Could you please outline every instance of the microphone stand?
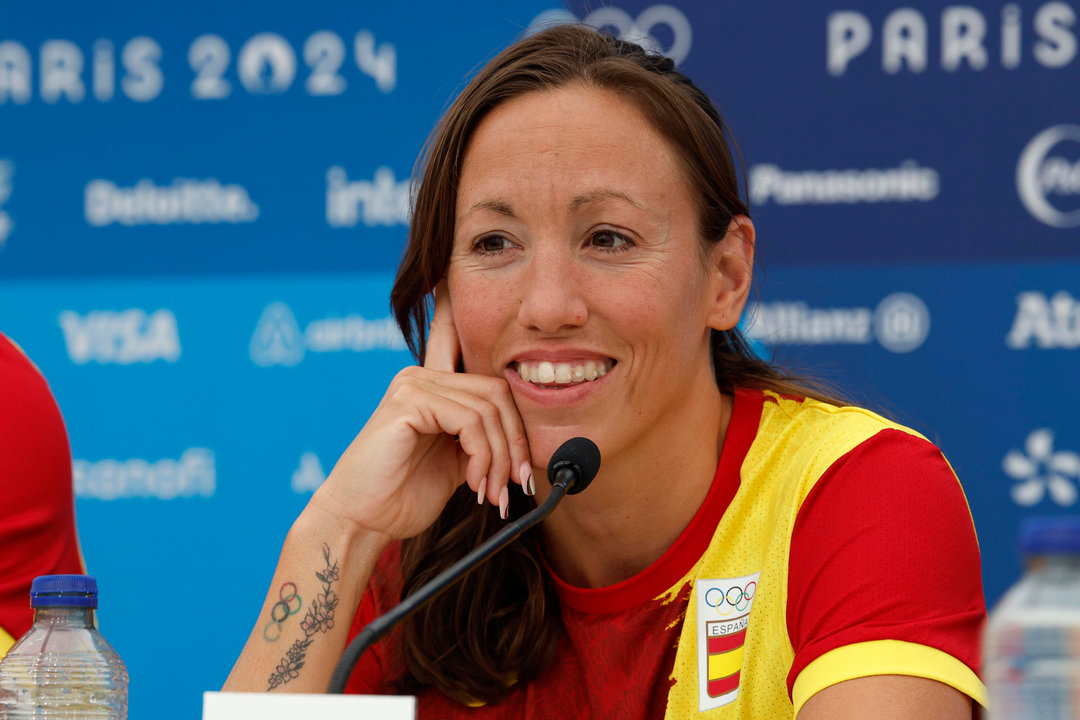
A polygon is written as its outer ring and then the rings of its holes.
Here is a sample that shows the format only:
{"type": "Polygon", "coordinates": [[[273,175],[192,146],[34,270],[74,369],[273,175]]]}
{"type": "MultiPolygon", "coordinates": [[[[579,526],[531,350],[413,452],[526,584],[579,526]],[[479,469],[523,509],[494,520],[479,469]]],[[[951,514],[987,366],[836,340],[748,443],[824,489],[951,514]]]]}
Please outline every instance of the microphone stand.
{"type": "Polygon", "coordinates": [[[509,524],[474,550],[420,588],[394,608],[370,623],[350,642],[334,670],[328,690],[328,694],[342,694],[352,670],[362,653],[396,625],[436,596],[461,580],[468,572],[550,514],[572,486],[578,475],[573,468],[561,467],[555,474],[550,494],[541,505],[509,524]]]}

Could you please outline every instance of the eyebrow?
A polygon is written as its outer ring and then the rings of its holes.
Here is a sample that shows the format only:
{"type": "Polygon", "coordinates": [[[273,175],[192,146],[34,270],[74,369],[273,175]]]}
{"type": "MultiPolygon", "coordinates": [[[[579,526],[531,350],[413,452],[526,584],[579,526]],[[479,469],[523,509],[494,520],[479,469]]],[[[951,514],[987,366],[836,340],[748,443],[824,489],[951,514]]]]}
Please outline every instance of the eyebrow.
{"type": "MultiPolygon", "coordinates": [[[[602,188],[578,196],[572,199],[568,206],[568,212],[572,214],[578,211],[583,207],[591,203],[614,199],[623,201],[640,210],[647,211],[649,210],[626,194],[618,190],[602,188]]],[[[515,213],[512,205],[508,201],[494,199],[480,201],[474,204],[458,218],[459,222],[476,210],[488,210],[507,217],[514,217],[515,213]]]]}

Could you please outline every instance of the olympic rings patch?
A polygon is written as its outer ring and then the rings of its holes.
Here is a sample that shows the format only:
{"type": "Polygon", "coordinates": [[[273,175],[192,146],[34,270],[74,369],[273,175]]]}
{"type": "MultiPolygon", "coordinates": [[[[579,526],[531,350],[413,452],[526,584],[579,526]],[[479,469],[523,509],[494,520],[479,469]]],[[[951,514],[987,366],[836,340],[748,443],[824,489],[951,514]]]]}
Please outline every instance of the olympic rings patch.
{"type": "Polygon", "coordinates": [[[264,628],[263,633],[264,640],[268,642],[275,642],[281,635],[283,622],[300,611],[302,604],[302,599],[298,594],[296,585],[292,582],[285,582],[279,590],[279,601],[272,606],[270,611],[271,619],[264,628]],[[295,607],[291,606],[295,600],[295,607]]]}
{"type": "Polygon", "coordinates": [[[734,613],[741,613],[748,610],[756,592],[757,584],[756,580],[751,580],[744,585],[733,585],[727,588],[711,587],[704,594],[704,604],[714,609],[719,616],[728,616],[734,613]]]}

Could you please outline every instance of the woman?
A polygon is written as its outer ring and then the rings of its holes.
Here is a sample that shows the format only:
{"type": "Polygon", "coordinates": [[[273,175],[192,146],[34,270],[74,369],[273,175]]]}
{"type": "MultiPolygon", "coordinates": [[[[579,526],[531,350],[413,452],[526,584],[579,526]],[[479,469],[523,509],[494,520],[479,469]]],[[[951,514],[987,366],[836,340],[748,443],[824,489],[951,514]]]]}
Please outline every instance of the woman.
{"type": "Polygon", "coordinates": [[[404,370],[291,530],[259,621],[225,688],[322,692],[348,637],[548,493],[542,471],[557,446],[574,435],[590,437],[603,453],[601,470],[587,492],[568,499],[535,531],[468,578],[362,658],[350,687],[356,691],[417,693],[422,717],[683,717],[704,711],[714,717],[969,717],[983,690],[976,676],[978,628],[985,614],[974,531],[962,492],[939,451],[916,434],[858,408],[840,407],[753,357],[735,329],[750,289],[755,235],[737,183],[722,121],[708,99],[667,60],[581,27],[558,27],[522,40],[488,64],[458,97],[429,142],[407,251],[391,297],[399,322],[424,365],[404,370]],[[426,333],[427,297],[434,291],[434,311],[426,333]]]}

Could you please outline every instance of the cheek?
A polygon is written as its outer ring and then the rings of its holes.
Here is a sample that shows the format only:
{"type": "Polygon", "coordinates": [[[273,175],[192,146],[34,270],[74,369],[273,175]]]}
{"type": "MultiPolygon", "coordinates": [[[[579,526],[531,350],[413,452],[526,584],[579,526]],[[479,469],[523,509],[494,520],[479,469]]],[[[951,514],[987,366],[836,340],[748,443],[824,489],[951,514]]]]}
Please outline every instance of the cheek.
{"type": "Polygon", "coordinates": [[[462,359],[468,372],[487,373],[491,371],[491,360],[493,348],[510,319],[511,296],[506,288],[492,287],[490,283],[475,283],[467,280],[450,284],[454,320],[461,345],[462,359]]]}

